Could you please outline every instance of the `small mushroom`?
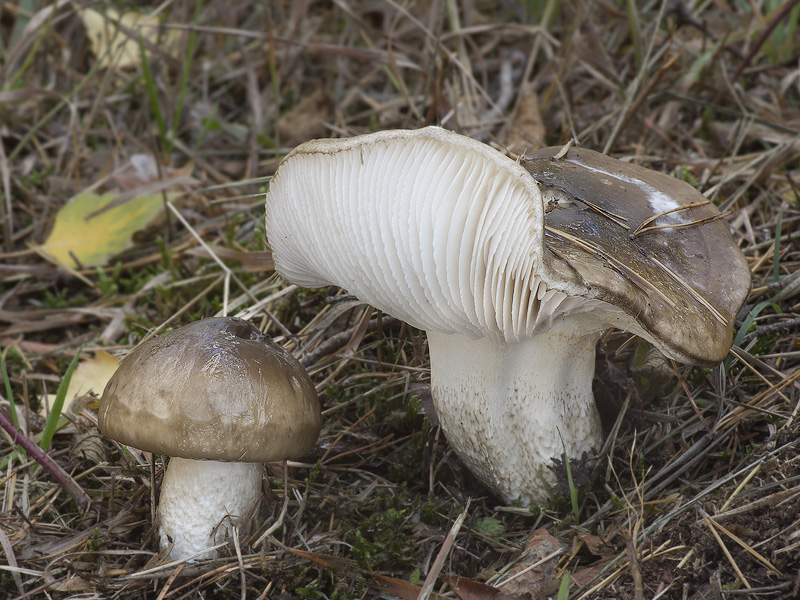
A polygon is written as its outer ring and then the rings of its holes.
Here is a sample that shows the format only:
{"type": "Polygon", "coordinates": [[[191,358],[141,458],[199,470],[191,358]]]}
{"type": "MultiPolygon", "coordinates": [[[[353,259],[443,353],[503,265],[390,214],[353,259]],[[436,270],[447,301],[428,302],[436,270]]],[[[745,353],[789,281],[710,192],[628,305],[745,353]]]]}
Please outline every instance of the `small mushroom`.
{"type": "Polygon", "coordinates": [[[159,534],[162,551],[171,547],[169,555],[173,559],[214,557],[216,552],[204,550],[230,539],[234,526],[254,508],[261,493],[264,462],[302,456],[314,446],[322,424],[318,396],[307,373],[289,353],[245,321],[233,318],[211,318],[191,323],[143,343],[124,358],[104,390],[99,409],[99,427],[107,437],[139,449],[172,457],[163,480],[159,504],[159,534]]]}
{"type": "Polygon", "coordinates": [[[338,285],[383,311],[426,331],[430,348],[432,396],[447,439],[467,466],[507,501],[544,502],[555,476],[548,467],[556,456],[579,457],[602,443],[602,429],[592,393],[596,341],[610,327],[631,331],[655,344],[667,357],[707,366],[722,360],[731,345],[734,319],[751,286],[748,266],[716,208],[689,185],[672,177],[582,149],[549,148],[518,163],[474,140],[435,127],[413,131],[388,131],[342,140],[315,140],[297,147],[282,161],[266,195],[266,229],[278,271],[288,280],[306,287],[338,285]]]}

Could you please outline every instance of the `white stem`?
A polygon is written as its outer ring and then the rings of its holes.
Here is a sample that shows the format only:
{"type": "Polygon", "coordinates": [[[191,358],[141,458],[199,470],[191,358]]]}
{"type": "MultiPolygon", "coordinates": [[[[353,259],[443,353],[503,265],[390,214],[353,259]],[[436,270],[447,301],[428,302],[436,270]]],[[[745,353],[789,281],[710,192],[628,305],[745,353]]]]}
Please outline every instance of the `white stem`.
{"type": "Polygon", "coordinates": [[[602,442],[602,429],[592,392],[596,343],[600,332],[582,330],[568,319],[556,324],[547,332],[516,343],[500,345],[484,339],[470,339],[460,335],[428,331],[431,362],[432,395],[439,418],[449,442],[464,463],[479,479],[509,502],[519,500],[524,504],[545,503],[549,495],[542,479],[552,486],[556,477],[549,467],[552,457],[560,457],[566,448],[568,458],[577,458],[602,442]]]}
{"type": "MultiPolygon", "coordinates": [[[[172,457],[164,477],[159,504],[159,530],[160,544],[162,551],[172,545],[169,559],[182,559],[202,551],[212,546],[229,541],[234,527],[238,525],[241,518],[251,510],[260,496],[263,471],[263,463],[223,462],[184,459],[172,457]]],[[[195,558],[216,557],[216,551],[210,551],[195,558]]]]}

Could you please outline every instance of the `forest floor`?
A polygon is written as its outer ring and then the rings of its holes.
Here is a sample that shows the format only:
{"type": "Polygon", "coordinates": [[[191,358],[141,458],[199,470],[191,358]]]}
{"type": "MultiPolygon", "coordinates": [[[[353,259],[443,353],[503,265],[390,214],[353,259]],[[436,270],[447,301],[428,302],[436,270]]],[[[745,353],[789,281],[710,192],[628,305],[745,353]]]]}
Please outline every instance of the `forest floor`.
{"type": "Polygon", "coordinates": [[[86,0],[0,1],[0,340],[5,369],[0,412],[47,454],[38,459],[5,433],[0,436],[0,598],[361,598],[370,597],[718,599],[800,597],[800,250],[800,2],[474,0],[285,2],[143,2],[105,3],[86,0]],[[566,488],[546,506],[509,506],[478,483],[450,449],[430,403],[430,370],[425,334],[338,291],[298,289],[275,274],[264,226],[264,192],[283,155],[304,140],[437,124],[479,140],[514,158],[528,150],[570,142],[688,180],[722,211],[752,271],[753,289],[736,322],[734,347],[722,366],[700,369],[668,362],[645,372],[634,359],[642,343],[625,332],[607,332],[598,346],[595,389],[608,443],[581,479],[575,504],[566,488]],[[96,425],[102,375],[142,339],[198,319],[223,314],[247,318],[300,358],[321,395],[324,423],[318,444],[307,457],[268,467],[263,503],[250,532],[224,557],[189,563],[163,560],[151,522],[165,462],[103,438],[96,425]],[[61,384],[76,357],[77,398],[61,384]]]}

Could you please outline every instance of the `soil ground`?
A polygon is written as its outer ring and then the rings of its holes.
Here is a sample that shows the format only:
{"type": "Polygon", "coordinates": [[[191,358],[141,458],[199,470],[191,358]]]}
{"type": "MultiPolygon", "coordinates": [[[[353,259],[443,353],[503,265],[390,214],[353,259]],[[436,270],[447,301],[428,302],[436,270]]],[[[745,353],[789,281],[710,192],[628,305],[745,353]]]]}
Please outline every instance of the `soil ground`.
{"type": "Polygon", "coordinates": [[[800,1],[434,0],[402,3],[391,0],[276,2],[117,2],[21,0],[0,2],[0,344],[6,369],[0,411],[9,420],[14,399],[18,430],[48,451],[44,458],[22,451],[9,434],[1,437],[0,598],[369,598],[373,597],[717,599],[800,597],[800,413],[797,225],[800,221],[800,1]],[[722,366],[704,369],[641,359],[648,347],[626,333],[608,332],[598,346],[595,392],[609,443],[597,457],[570,465],[579,494],[574,508],[565,484],[548,506],[509,506],[481,486],[450,449],[432,407],[425,335],[339,291],[291,287],[274,273],[264,229],[264,191],[282,156],[304,140],[440,124],[515,157],[535,148],[572,142],[688,180],[721,210],[752,271],[753,289],[737,320],[735,346],[722,366]],[[151,523],[165,461],[102,438],[95,424],[99,389],[82,395],[57,419],[51,442],[46,416],[72,359],[96,363],[99,350],[121,357],[148,335],[223,312],[250,320],[298,356],[320,393],[325,424],[318,444],[307,457],[268,467],[263,501],[248,534],[219,558],[190,563],[164,562],[151,523]],[[144,196],[157,198],[156,217],[121,235],[109,225],[89,227],[92,236],[124,246],[101,258],[54,257],[52,236],[59,222],[68,231],[98,218],[100,213],[69,220],[60,209],[88,192],[111,193],[117,208],[144,196]]]}

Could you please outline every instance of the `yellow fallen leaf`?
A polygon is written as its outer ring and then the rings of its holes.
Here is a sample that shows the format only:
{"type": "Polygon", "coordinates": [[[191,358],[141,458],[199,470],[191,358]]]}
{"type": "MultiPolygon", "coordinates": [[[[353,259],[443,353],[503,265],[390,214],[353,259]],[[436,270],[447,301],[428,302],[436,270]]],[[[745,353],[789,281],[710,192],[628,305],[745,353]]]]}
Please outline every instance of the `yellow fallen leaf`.
{"type": "Polygon", "coordinates": [[[511,122],[511,126],[508,133],[506,147],[515,154],[521,154],[527,149],[534,149],[542,147],[546,136],[545,126],[540,111],[538,97],[534,91],[527,92],[522,89],[516,111],[511,122]]]}
{"type": "MultiPolygon", "coordinates": [[[[129,12],[122,14],[111,8],[105,8],[104,13],[91,9],[84,9],[79,13],[85,27],[94,54],[103,68],[110,67],[125,68],[140,66],[141,58],[138,37],[154,43],[158,42],[160,20],[156,17],[134,12],[129,12]],[[128,34],[125,30],[129,30],[133,35],[128,34]]],[[[166,39],[159,46],[167,49],[171,48],[178,32],[172,30],[165,35],[166,39]]]]}
{"type": "Polygon", "coordinates": [[[92,390],[97,396],[101,396],[108,381],[116,370],[119,362],[118,358],[104,351],[96,351],[92,358],[80,362],[73,373],[67,393],[69,399],[87,394],[92,390]]]}
{"type": "Polygon", "coordinates": [[[281,138],[282,145],[293,146],[305,141],[326,136],[328,132],[325,122],[329,120],[334,113],[334,103],[322,87],[318,89],[278,119],[276,128],[281,138]]]}
{"type": "Polygon", "coordinates": [[[48,589],[60,592],[90,592],[94,591],[94,587],[90,582],[76,574],[73,574],[64,579],[55,580],[52,585],[48,585],[48,589]]]}
{"type": "MultiPolygon", "coordinates": [[[[104,351],[96,351],[93,357],[80,362],[74,371],[67,392],[62,411],[67,412],[74,399],[78,397],[86,395],[90,392],[94,392],[97,396],[101,396],[106,384],[116,370],[119,360],[114,356],[104,351]]],[[[55,400],[55,394],[48,394],[48,406],[52,406],[55,400]]],[[[47,414],[47,407],[42,406],[40,412],[45,418],[47,414]]]]}
{"type": "MultiPolygon", "coordinates": [[[[69,268],[103,265],[113,256],[133,246],[133,235],[161,220],[165,209],[162,193],[143,195],[119,201],[121,193],[113,191],[99,195],[92,192],[82,192],[68,201],[57,213],[53,229],[41,248],[52,259],[69,268]]],[[[178,192],[167,192],[167,199],[176,197],[178,192]]]]}

